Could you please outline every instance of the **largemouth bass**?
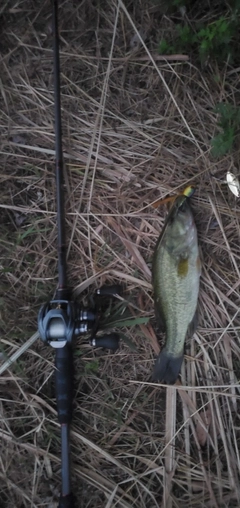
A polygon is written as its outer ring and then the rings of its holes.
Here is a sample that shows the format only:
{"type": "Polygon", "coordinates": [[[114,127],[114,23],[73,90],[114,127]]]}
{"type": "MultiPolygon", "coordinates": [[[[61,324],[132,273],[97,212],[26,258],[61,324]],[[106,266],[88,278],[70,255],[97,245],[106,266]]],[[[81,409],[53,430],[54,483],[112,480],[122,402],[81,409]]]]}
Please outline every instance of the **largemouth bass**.
{"type": "Polygon", "coordinates": [[[188,197],[181,195],[176,198],[167,217],[163,230],[157,242],[153,258],[152,273],[152,280],[154,292],[154,298],[156,317],[162,330],[166,332],[166,340],[165,345],[157,358],[153,374],[153,380],[164,382],[168,384],[174,384],[179,374],[183,360],[185,339],[188,331],[193,334],[195,327],[201,265],[199,255],[197,233],[188,197]]]}

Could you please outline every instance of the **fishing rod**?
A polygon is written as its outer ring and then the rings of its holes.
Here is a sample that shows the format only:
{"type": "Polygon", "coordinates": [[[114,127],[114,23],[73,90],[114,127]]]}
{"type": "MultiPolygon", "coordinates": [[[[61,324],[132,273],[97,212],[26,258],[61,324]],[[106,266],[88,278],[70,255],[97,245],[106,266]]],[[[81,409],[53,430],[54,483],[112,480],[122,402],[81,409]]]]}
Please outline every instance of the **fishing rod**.
{"type": "MultiPolygon", "coordinates": [[[[111,333],[100,336],[95,336],[99,328],[100,313],[101,307],[96,304],[91,308],[85,308],[73,300],[67,277],[67,253],[65,227],[64,180],[64,163],[62,145],[61,104],[60,75],[59,39],[58,28],[58,0],[53,0],[53,32],[54,90],[55,143],[55,151],[56,167],[55,171],[56,185],[57,240],[58,268],[58,283],[54,298],[41,307],[38,316],[38,329],[40,337],[44,343],[52,346],[55,350],[55,386],[58,420],[61,427],[61,493],[58,508],[74,508],[74,500],[71,488],[70,455],[69,442],[69,430],[72,418],[73,386],[74,382],[73,375],[73,353],[72,344],[75,337],[91,332],[89,341],[91,346],[107,348],[115,351],[119,345],[119,336],[115,333],[111,333]]],[[[113,297],[122,293],[122,286],[102,286],[96,292],[96,303],[99,297],[113,297]]]]}

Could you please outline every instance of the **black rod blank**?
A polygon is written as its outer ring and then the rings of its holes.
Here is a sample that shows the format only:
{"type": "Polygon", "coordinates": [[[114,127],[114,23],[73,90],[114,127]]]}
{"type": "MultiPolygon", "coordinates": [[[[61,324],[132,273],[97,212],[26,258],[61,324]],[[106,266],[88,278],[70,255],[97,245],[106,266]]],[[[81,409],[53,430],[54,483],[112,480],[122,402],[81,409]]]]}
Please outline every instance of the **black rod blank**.
{"type": "MultiPolygon", "coordinates": [[[[55,120],[55,140],[56,162],[56,188],[57,210],[58,250],[58,278],[57,299],[62,300],[70,295],[67,280],[66,247],[65,224],[64,182],[63,165],[62,136],[61,113],[60,80],[59,34],[58,33],[58,0],[53,0],[53,28],[54,50],[54,98],[55,120]]],[[[58,419],[61,426],[61,458],[62,480],[61,495],[59,503],[59,508],[74,508],[74,503],[73,496],[71,492],[70,471],[69,434],[69,427],[71,422],[72,414],[73,384],[73,372],[72,349],[71,344],[67,344],[63,347],[57,348],[55,360],[56,374],[55,378],[58,419]]]]}
{"type": "Polygon", "coordinates": [[[58,21],[58,0],[53,0],[53,27],[54,49],[54,92],[55,126],[55,140],[56,162],[56,169],[57,211],[58,246],[58,291],[57,298],[64,298],[67,288],[67,278],[66,255],[65,219],[64,198],[64,187],[63,164],[62,137],[61,110],[60,83],[60,69],[59,46],[58,21]]]}

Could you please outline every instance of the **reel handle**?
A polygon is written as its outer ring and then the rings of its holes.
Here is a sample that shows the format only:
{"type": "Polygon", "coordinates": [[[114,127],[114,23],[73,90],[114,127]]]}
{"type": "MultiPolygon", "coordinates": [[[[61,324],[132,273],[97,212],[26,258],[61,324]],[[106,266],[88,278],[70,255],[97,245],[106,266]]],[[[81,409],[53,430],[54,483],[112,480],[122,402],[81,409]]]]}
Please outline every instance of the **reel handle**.
{"type": "Polygon", "coordinates": [[[115,351],[119,348],[119,344],[120,338],[118,334],[113,332],[114,333],[107,334],[97,337],[92,338],[90,341],[90,345],[96,348],[100,347],[108,349],[115,351]]]}
{"type": "Polygon", "coordinates": [[[97,289],[96,291],[96,295],[101,296],[106,296],[113,297],[119,295],[117,296],[122,296],[124,289],[125,288],[121,285],[117,284],[113,285],[104,285],[97,289]]]}

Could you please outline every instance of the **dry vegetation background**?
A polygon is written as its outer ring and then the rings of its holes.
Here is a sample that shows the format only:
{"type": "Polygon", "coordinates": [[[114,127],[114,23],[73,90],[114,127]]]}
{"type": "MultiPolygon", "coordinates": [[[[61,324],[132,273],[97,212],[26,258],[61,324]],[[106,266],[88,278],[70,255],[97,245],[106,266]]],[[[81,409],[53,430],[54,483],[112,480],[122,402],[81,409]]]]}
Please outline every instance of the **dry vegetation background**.
{"type": "MultiPolygon", "coordinates": [[[[171,20],[162,14],[161,4],[149,0],[127,1],[64,1],[60,2],[61,63],[63,140],[66,165],[66,201],[69,248],[68,264],[70,281],[80,299],[92,294],[102,283],[124,283],[131,316],[150,318],[148,323],[122,328],[135,347],[134,351],[123,341],[117,353],[91,350],[83,337],[75,342],[75,387],[74,416],[71,435],[73,488],[79,508],[236,507],[240,505],[239,474],[240,470],[239,367],[240,352],[239,287],[239,205],[224,183],[227,170],[237,171],[239,162],[239,150],[217,162],[210,156],[210,141],[216,131],[215,104],[222,101],[239,102],[239,70],[225,65],[221,70],[211,61],[201,70],[192,60],[160,58],[156,50],[161,37],[171,29],[171,20]],[[153,209],[154,201],[169,194],[173,195],[190,183],[197,187],[192,203],[198,228],[203,263],[199,309],[199,328],[187,346],[181,381],[174,389],[150,383],[154,360],[163,339],[155,327],[150,273],[153,248],[163,225],[166,209],[153,209]]],[[[1,279],[0,311],[1,315],[1,411],[0,508],[56,507],[60,488],[60,434],[56,416],[53,381],[54,353],[38,340],[26,342],[36,332],[38,308],[53,295],[57,281],[54,155],[51,8],[49,1],[5,0],[0,5],[1,21],[0,113],[1,133],[1,199],[0,203],[1,279]],[[5,361],[27,343],[27,348],[9,368],[2,368],[5,361]]],[[[194,5],[187,11],[190,19],[195,14],[194,5]]]]}

